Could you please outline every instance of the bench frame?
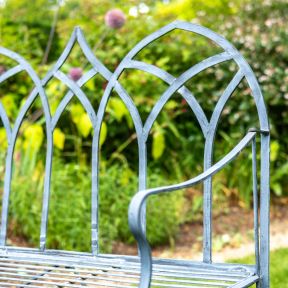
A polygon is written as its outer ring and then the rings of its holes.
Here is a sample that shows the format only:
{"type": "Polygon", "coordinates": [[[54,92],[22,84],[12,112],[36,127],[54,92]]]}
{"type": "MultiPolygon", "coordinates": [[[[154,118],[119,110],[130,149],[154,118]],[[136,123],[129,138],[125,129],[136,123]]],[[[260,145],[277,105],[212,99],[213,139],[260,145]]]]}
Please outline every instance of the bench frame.
{"type": "MultiPolygon", "coordinates": [[[[212,176],[234,159],[245,148],[251,143],[253,159],[252,171],[253,176],[254,222],[256,264],[249,268],[255,271],[258,276],[255,280],[257,287],[269,288],[269,203],[270,199],[269,182],[269,145],[270,139],[268,119],[263,97],[259,85],[253,72],[249,65],[240,53],[223,37],[204,27],[186,22],[176,21],[151,34],[136,45],[124,58],[112,74],[93,54],[86,41],[79,27],[75,29],[60,58],[43,79],[39,78],[29,63],[16,53],[0,46],[0,53],[18,62],[17,66],[0,75],[0,83],[21,71],[26,71],[36,86],[21,109],[13,128],[2,104],[0,102],[0,116],[6,131],[8,143],[2,211],[0,237],[0,247],[3,253],[2,257],[11,255],[17,259],[17,252],[21,260],[27,252],[27,258],[37,255],[48,256],[52,254],[55,260],[58,255],[71,255],[67,252],[60,251],[56,252],[46,248],[46,244],[53,148],[53,132],[63,111],[74,96],[78,98],[89,115],[94,131],[92,147],[92,219],[92,241],[91,245],[92,257],[100,257],[98,250],[98,177],[99,155],[99,137],[105,110],[111,93],[114,89],[125,104],[131,115],[136,130],[139,156],[139,191],[132,199],[129,210],[129,225],[138,243],[140,255],[141,277],[139,287],[144,288],[150,287],[152,268],[153,263],[149,244],[145,235],[146,223],[146,209],[145,200],[151,195],[170,192],[188,187],[200,182],[204,182],[204,204],[203,261],[202,266],[217,267],[222,264],[212,264],[212,176]],[[26,249],[6,246],[9,200],[11,185],[13,154],[19,129],[26,113],[38,96],[40,97],[46,122],[47,145],[44,188],[39,249],[26,249]],[[177,90],[189,105],[199,123],[205,139],[204,166],[204,172],[193,179],[174,185],[146,190],[147,166],[146,143],[153,124],[164,105],[177,90]],[[223,52],[207,59],[193,66],[177,78],[155,66],[138,61],[133,59],[142,49],[152,42],[175,29],[179,29],[204,36],[223,48],[223,52]],[[259,117],[259,129],[250,129],[240,142],[225,157],[213,165],[213,151],[214,139],[219,119],[224,107],[230,96],[244,77],[250,86],[259,117]],[[185,82],[209,67],[228,60],[235,61],[239,69],[220,98],[209,121],[192,93],[184,86],[185,82]],[[159,99],[143,125],[138,111],[131,98],[117,80],[125,69],[136,69],[150,73],[166,82],[169,86],[159,99]],[[93,68],[84,75],[76,83],[60,70],[77,41],[87,59],[93,68]],[[98,73],[101,74],[108,82],[97,112],[97,114],[80,87],[98,73]],[[49,104],[43,87],[54,77],[64,83],[70,89],[59,105],[55,114],[51,116],[49,104]],[[256,152],[256,135],[260,135],[261,148],[260,185],[260,215],[258,220],[258,198],[256,152]]],[[[248,287],[252,282],[243,283],[232,287],[248,287]]],[[[171,260],[169,265],[180,261],[171,260]]]]}

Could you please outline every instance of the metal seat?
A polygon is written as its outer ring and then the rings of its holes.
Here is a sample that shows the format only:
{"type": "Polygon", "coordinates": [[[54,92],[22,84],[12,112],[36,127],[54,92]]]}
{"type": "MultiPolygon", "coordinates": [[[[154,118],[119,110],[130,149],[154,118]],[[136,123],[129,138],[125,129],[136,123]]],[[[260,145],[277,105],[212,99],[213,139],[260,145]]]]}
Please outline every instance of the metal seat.
{"type": "MultiPolygon", "coordinates": [[[[45,255],[33,254],[9,252],[10,256],[0,258],[0,283],[1,287],[124,287],[138,287],[140,270],[140,265],[138,257],[124,257],[109,255],[94,257],[87,255],[73,255],[59,256],[59,251],[45,255]]],[[[153,274],[151,287],[194,287],[216,287],[245,287],[256,282],[259,278],[255,273],[253,266],[247,266],[235,264],[226,265],[222,264],[216,265],[210,265],[187,261],[181,261],[159,260],[155,259],[153,262],[153,274]]]]}
{"type": "Polygon", "coordinates": [[[255,283],[260,288],[269,288],[269,124],[262,94],[257,81],[250,67],[242,56],[227,40],[210,30],[201,26],[185,22],[176,21],[164,27],[142,40],[125,57],[113,73],[108,70],[93,54],[80,29],[76,28],[59,59],[43,79],[39,78],[31,66],[20,55],[0,46],[0,54],[15,60],[19,64],[0,75],[0,83],[19,72],[25,70],[36,85],[23,106],[13,126],[0,102],[0,117],[6,131],[8,143],[6,163],[0,236],[0,287],[138,287],[142,288],[155,287],[235,287],[248,287],[255,283]],[[53,149],[53,133],[59,119],[66,107],[73,97],[77,97],[87,112],[93,126],[92,161],[91,254],[86,254],[50,250],[46,248],[47,236],[47,225],[49,213],[50,189],[53,149]],[[129,225],[137,241],[139,249],[139,257],[127,256],[100,255],[98,249],[98,190],[99,138],[105,110],[112,90],[116,92],[129,110],[136,131],[139,154],[139,191],[132,199],[129,209],[129,225]],[[46,127],[47,145],[45,179],[39,249],[10,247],[6,243],[9,201],[11,184],[13,154],[18,132],[27,111],[39,95],[42,104],[46,127]],[[252,146],[252,163],[254,218],[255,250],[255,265],[223,264],[214,264],[212,256],[212,176],[235,159],[239,153],[250,145],[252,146]],[[205,138],[204,169],[203,173],[187,181],[178,184],[152,189],[146,188],[147,168],[147,140],[153,124],[163,107],[175,92],[179,93],[189,105],[197,120],[205,138]],[[198,263],[190,261],[152,259],[150,247],[145,235],[145,200],[153,194],[168,193],[204,182],[203,235],[203,261],[198,263]],[[177,78],[156,66],[132,59],[146,46],[174,29],[196,33],[209,39],[223,49],[222,53],[212,56],[190,68],[177,78]],[[218,162],[213,164],[213,144],[220,116],[231,95],[243,79],[247,81],[257,109],[259,121],[259,128],[249,130],[232,150],[218,162]],[[212,116],[209,120],[193,94],[185,85],[187,81],[206,69],[226,61],[234,61],[239,69],[219,99],[212,116]],[[133,101],[118,81],[124,69],[137,69],[151,74],[167,83],[169,87],[161,96],[144,123],[133,101]],[[59,70],[69,55],[76,41],[78,43],[87,59],[93,68],[75,82],[59,70]],[[81,89],[83,85],[98,73],[108,81],[97,112],[81,89]],[[63,82],[70,89],[57,107],[55,114],[51,116],[49,104],[45,92],[45,86],[54,77],[63,82]],[[260,201],[258,195],[258,187],[256,147],[256,139],[259,135],[260,142],[260,201]]]}

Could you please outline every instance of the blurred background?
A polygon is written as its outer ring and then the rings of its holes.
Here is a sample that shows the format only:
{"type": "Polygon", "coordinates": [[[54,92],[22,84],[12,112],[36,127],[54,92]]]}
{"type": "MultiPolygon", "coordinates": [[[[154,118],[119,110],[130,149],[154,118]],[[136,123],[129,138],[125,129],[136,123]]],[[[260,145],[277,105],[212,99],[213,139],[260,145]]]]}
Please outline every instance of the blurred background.
{"type": "MultiPolygon", "coordinates": [[[[141,39],[165,25],[177,19],[189,21],[206,26],[224,36],[236,46],[246,58],[256,74],[262,89],[269,113],[272,137],[271,150],[271,223],[272,258],[275,275],[273,284],[276,288],[288,271],[282,261],[288,261],[288,197],[288,137],[286,132],[288,127],[288,3],[284,0],[170,0],[163,1],[37,0],[33,1],[15,0],[0,0],[0,45],[21,54],[42,78],[58,59],[76,26],[80,26],[94,54],[110,71],[114,71],[123,58],[141,39]]],[[[81,103],[74,97],[61,116],[54,134],[54,149],[48,234],[48,248],[86,251],[90,251],[91,163],[92,123],[81,103]]],[[[101,133],[100,190],[100,251],[105,252],[136,254],[137,250],[127,222],[127,209],[131,198],[137,190],[138,180],[138,161],[136,135],[130,113],[114,91],[107,106],[101,133]]],[[[46,146],[45,121],[40,101],[38,97],[27,113],[21,126],[14,154],[11,200],[9,215],[9,245],[15,245],[38,247],[46,146]]],[[[203,171],[203,149],[204,139],[200,128],[187,102],[176,92],[165,106],[152,128],[148,143],[148,187],[155,187],[187,180],[203,171]]],[[[223,170],[213,178],[213,249],[216,260],[228,260],[248,256],[249,261],[253,261],[253,226],[251,160],[250,150],[246,149],[239,157],[237,161],[223,170]]],[[[148,237],[156,256],[201,259],[202,239],[202,185],[169,195],[153,197],[148,204],[148,237]]],[[[222,50],[203,37],[180,31],[174,31],[142,50],[136,59],[158,66],[176,77],[195,64],[222,50]]],[[[256,109],[247,84],[244,80],[233,94],[222,114],[215,141],[214,162],[222,158],[245,134],[250,127],[258,126],[256,109]]],[[[209,119],[219,98],[237,71],[235,63],[228,61],[206,70],[187,82],[187,87],[192,91],[209,119]]],[[[162,80],[142,71],[125,70],[119,80],[134,101],[144,122],[160,95],[169,87],[162,80]]],[[[5,81],[0,85],[0,98],[11,122],[15,122],[19,111],[33,88],[33,83],[26,72],[21,72],[5,81]]],[[[77,42],[61,70],[75,82],[92,68],[77,42]]],[[[96,110],[108,82],[100,74],[85,84],[82,89],[96,110]]],[[[54,77],[45,87],[52,115],[69,89],[54,77]]],[[[5,130],[1,122],[0,131],[0,190],[2,195],[3,189],[7,142],[5,130]]],[[[11,59],[0,55],[0,75],[16,64],[11,59]]]]}

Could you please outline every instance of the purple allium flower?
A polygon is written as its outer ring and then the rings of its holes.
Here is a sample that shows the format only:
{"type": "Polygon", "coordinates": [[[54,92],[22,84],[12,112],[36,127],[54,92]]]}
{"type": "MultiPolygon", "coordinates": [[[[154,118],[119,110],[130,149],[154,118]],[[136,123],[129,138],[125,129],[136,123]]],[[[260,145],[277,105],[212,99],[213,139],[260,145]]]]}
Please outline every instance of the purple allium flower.
{"type": "Polygon", "coordinates": [[[120,10],[118,9],[112,9],[107,12],[105,16],[105,22],[107,26],[114,29],[118,29],[122,27],[125,24],[126,18],[125,14],[120,10]]]}
{"type": "Polygon", "coordinates": [[[83,73],[83,72],[82,68],[76,67],[75,68],[71,68],[69,72],[69,76],[72,80],[76,82],[77,81],[82,77],[83,73]]]}
{"type": "Polygon", "coordinates": [[[6,73],[6,67],[4,65],[0,65],[0,75],[2,75],[5,71],[6,73]]]}

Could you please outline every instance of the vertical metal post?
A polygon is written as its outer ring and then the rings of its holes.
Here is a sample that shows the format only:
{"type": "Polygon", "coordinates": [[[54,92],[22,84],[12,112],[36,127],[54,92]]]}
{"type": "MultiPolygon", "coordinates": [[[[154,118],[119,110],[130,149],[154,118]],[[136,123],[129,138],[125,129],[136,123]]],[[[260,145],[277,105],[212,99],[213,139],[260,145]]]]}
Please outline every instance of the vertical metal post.
{"type": "Polygon", "coordinates": [[[255,257],[257,272],[258,273],[260,272],[259,253],[259,225],[258,208],[259,210],[258,201],[258,194],[257,165],[257,154],[256,143],[256,139],[255,137],[252,141],[252,167],[253,187],[253,201],[254,221],[254,231],[255,251],[255,257]]]}
{"type": "MultiPolygon", "coordinates": [[[[145,138],[142,136],[139,140],[138,138],[139,160],[139,181],[138,185],[139,187],[139,191],[145,190],[146,189],[147,181],[147,150],[145,138]]],[[[145,235],[146,233],[146,203],[145,203],[142,208],[141,217],[142,228],[145,235]]]]}
{"type": "Polygon", "coordinates": [[[261,281],[260,288],[270,288],[270,271],[269,267],[270,261],[270,247],[269,243],[270,237],[270,191],[269,182],[270,174],[269,170],[270,164],[270,135],[267,133],[262,133],[261,136],[261,164],[260,203],[260,265],[261,281]]]}
{"type": "MultiPolygon", "coordinates": [[[[203,262],[207,263],[211,263],[212,261],[212,205],[212,177],[210,177],[204,181],[203,209],[203,218],[204,216],[203,223],[203,262]]],[[[204,162],[204,171],[210,168],[212,164],[212,160],[213,140],[211,142],[207,143],[207,137],[205,145],[204,162]]]]}

